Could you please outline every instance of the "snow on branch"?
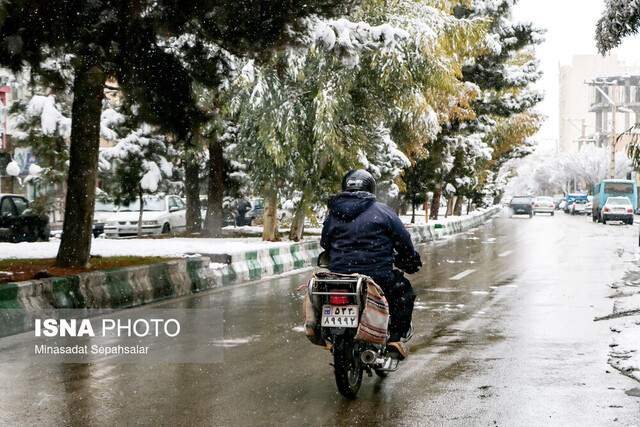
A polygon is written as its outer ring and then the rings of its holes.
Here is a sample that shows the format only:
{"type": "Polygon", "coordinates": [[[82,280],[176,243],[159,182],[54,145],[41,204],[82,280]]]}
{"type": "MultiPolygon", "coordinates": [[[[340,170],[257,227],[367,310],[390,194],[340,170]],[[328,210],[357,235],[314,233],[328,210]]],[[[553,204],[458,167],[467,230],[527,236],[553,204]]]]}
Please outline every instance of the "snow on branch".
{"type": "Polygon", "coordinates": [[[38,95],[34,95],[27,105],[26,113],[27,117],[35,118],[40,117],[41,132],[45,135],[51,135],[58,134],[64,137],[70,137],[71,131],[71,119],[64,116],[56,106],[56,98],[52,95],[46,96],[38,95]]]}
{"type": "Polygon", "coordinates": [[[596,26],[596,44],[599,52],[604,55],[612,49],[621,44],[623,38],[632,35],[637,34],[640,26],[640,0],[606,0],[605,5],[605,9],[596,26]]]}

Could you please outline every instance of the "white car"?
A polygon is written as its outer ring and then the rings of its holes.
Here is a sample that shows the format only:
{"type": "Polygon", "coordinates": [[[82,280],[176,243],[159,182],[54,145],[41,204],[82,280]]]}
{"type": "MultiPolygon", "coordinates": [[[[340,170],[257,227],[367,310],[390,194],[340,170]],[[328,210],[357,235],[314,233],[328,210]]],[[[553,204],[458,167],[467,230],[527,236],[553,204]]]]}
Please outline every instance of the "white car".
{"type": "MultiPolygon", "coordinates": [[[[183,200],[176,196],[171,195],[169,196],[143,196],[142,235],[157,235],[186,230],[186,205],[183,200]]],[[[106,237],[128,237],[137,235],[140,203],[136,200],[130,204],[122,207],[113,215],[109,217],[105,225],[104,230],[106,237]]]]}
{"type": "Polygon", "coordinates": [[[593,207],[593,196],[589,195],[587,199],[587,203],[585,205],[584,213],[587,215],[592,215],[593,207]]]}
{"type": "Polygon", "coordinates": [[[552,198],[550,197],[541,196],[534,199],[533,210],[533,215],[540,213],[549,213],[552,217],[554,214],[555,206],[552,198]]]}
{"type": "Polygon", "coordinates": [[[634,218],[634,211],[633,206],[628,197],[609,197],[603,206],[601,210],[599,221],[605,224],[607,220],[619,220],[628,224],[633,224],[634,218]]]}
{"type": "Polygon", "coordinates": [[[586,206],[589,200],[585,199],[574,199],[572,204],[571,205],[570,210],[570,214],[573,215],[578,215],[585,214],[586,206]]]}
{"type": "Polygon", "coordinates": [[[96,200],[95,203],[93,219],[93,233],[94,237],[97,237],[104,232],[104,227],[106,222],[117,210],[116,206],[112,202],[99,200],[96,200]]]}

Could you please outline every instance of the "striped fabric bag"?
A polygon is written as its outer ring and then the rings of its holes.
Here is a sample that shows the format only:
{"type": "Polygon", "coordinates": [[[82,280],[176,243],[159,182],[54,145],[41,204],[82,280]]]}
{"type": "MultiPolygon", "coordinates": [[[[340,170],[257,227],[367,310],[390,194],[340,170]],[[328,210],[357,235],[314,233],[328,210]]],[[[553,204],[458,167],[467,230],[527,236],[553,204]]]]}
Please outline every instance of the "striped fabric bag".
{"type": "Polygon", "coordinates": [[[318,319],[318,315],[309,295],[308,292],[303,301],[303,307],[302,311],[303,315],[303,322],[307,338],[314,344],[324,346],[325,342],[321,336],[318,319]]]}
{"type": "Polygon", "coordinates": [[[355,339],[358,340],[375,344],[383,344],[386,338],[389,321],[389,306],[382,289],[370,279],[367,282],[367,294],[365,307],[362,314],[355,339]]]}

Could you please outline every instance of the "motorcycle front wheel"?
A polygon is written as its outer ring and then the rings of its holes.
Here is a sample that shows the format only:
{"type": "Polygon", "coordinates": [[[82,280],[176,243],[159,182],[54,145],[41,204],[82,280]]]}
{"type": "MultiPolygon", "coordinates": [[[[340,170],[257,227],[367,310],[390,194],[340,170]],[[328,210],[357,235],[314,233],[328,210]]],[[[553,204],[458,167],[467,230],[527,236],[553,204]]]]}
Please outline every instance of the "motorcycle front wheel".
{"type": "Polygon", "coordinates": [[[348,398],[355,398],[360,388],[363,377],[363,368],[357,345],[352,337],[342,335],[336,337],[333,348],[334,368],[336,382],[339,392],[344,396],[348,398]]]}

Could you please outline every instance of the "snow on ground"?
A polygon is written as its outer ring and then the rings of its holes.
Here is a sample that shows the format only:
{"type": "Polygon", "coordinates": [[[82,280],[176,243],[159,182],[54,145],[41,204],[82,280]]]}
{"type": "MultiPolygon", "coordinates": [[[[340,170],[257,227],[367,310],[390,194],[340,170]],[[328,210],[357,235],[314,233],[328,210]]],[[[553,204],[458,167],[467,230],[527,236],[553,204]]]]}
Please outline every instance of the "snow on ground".
{"type": "MultiPolygon", "coordinates": [[[[290,242],[264,242],[257,236],[256,238],[180,238],[158,239],[107,239],[101,238],[93,239],[91,249],[91,255],[108,256],[149,256],[182,257],[188,254],[226,254],[261,249],[271,247],[286,246],[290,242]]],[[[60,240],[53,240],[49,242],[42,242],[0,243],[0,255],[2,259],[9,258],[56,258],[60,240]]]]}
{"type": "MultiPolygon", "coordinates": [[[[90,255],[109,256],[149,256],[182,257],[188,254],[226,254],[284,246],[288,246],[291,242],[287,240],[287,230],[280,230],[283,242],[265,242],[261,240],[262,227],[225,227],[226,231],[240,235],[252,235],[257,237],[201,238],[139,239],[134,238],[118,239],[93,238],[90,255]]],[[[0,243],[0,259],[15,258],[56,258],[60,241],[54,238],[50,242],[42,242],[0,243]]],[[[307,236],[304,240],[317,239],[321,232],[321,228],[305,228],[306,232],[316,236],[307,236]]],[[[434,221],[430,220],[428,224],[442,224],[462,218],[453,216],[446,218],[442,215],[441,219],[434,221]]],[[[425,219],[424,210],[420,216],[416,214],[416,225],[425,225],[425,219]]],[[[405,224],[410,224],[410,216],[402,215],[401,218],[405,224]]]]}
{"type": "Polygon", "coordinates": [[[624,280],[612,285],[614,292],[613,316],[620,316],[610,328],[614,335],[611,345],[609,364],[621,372],[635,379],[640,381],[640,253],[637,253],[634,267],[628,271],[624,280]]]}
{"type": "Polygon", "coordinates": [[[631,318],[623,323],[611,327],[611,330],[616,333],[611,344],[610,358],[609,363],[615,368],[635,379],[640,381],[640,316],[635,316],[635,318],[631,318]]]}

